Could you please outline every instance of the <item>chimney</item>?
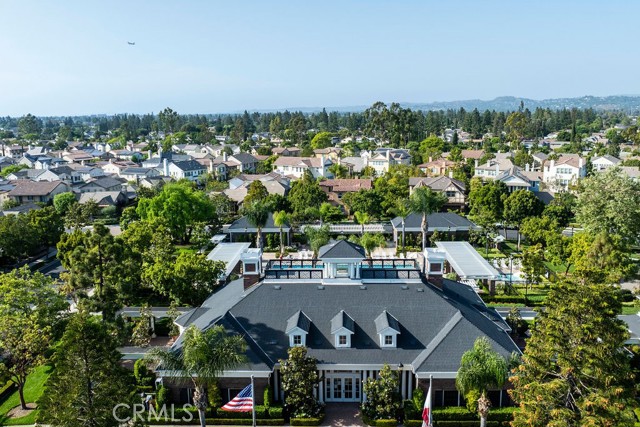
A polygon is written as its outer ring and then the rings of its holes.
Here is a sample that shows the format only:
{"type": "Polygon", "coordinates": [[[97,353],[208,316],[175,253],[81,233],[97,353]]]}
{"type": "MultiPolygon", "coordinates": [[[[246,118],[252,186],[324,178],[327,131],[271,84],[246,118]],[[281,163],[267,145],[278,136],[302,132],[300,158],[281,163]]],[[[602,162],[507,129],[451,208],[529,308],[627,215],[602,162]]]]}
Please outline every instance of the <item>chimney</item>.
{"type": "Polygon", "coordinates": [[[433,161],[433,158],[430,156],[429,155],[428,161],[431,162],[433,161]]]}
{"type": "Polygon", "coordinates": [[[583,158],[581,157],[579,157],[579,168],[582,168],[583,166],[583,158]]]}
{"type": "Polygon", "coordinates": [[[449,170],[449,178],[452,179],[453,179],[453,171],[451,170],[449,170]]]}
{"type": "Polygon", "coordinates": [[[164,176],[170,176],[169,173],[169,168],[168,161],[165,157],[165,159],[163,159],[163,170],[164,176]]]}
{"type": "Polygon", "coordinates": [[[152,152],[151,150],[147,150],[147,159],[150,160],[152,156],[152,152]]]}
{"type": "Polygon", "coordinates": [[[474,167],[477,168],[478,168],[479,164],[479,160],[477,159],[475,159],[474,162],[474,167]]]}
{"type": "Polygon", "coordinates": [[[526,165],[525,163],[525,171],[528,172],[530,171],[530,166],[528,162],[526,165]]]}
{"type": "Polygon", "coordinates": [[[553,168],[554,170],[555,164],[555,160],[551,160],[549,167],[549,173],[553,168]]]}
{"type": "Polygon", "coordinates": [[[228,158],[228,156],[226,152],[225,152],[222,153],[223,161],[226,162],[228,158]]]}
{"type": "Polygon", "coordinates": [[[253,285],[259,282],[261,276],[257,275],[244,275],[243,278],[243,287],[245,290],[252,286],[253,285]]]}
{"type": "Polygon", "coordinates": [[[438,289],[443,290],[443,276],[441,275],[428,275],[427,277],[427,281],[431,284],[438,288],[438,289]]]}
{"type": "Polygon", "coordinates": [[[162,147],[163,146],[159,145],[158,150],[158,155],[161,160],[162,157],[162,151],[163,153],[162,147]]]}
{"type": "Polygon", "coordinates": [[[386,153],[386,159],[389,160],[390,158],[390,151],[392,150],[387,150],[386,153]]]}
{"type": "Polygon", "coordinates": [[[499,162],[496,161],[495,165],[496,175],[500,173],[500,167],[499,162]]]}

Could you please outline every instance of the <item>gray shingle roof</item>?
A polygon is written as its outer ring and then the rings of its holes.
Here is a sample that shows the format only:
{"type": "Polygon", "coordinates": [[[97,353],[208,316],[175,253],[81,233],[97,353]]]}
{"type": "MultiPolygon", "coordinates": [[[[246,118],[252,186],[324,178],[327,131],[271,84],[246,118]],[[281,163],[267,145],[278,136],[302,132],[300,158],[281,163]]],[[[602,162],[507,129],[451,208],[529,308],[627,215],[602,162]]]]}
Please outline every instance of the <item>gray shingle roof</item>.
{"type": "Polygon", "coordinates": [[[355,332],[355,327],[353,319],[343,310],[340,310],[331,320],[331,333],[334,334],[341,329],[344,328],[353,333],[355,332]]]}
{"type": "Polygon", "coordinates": [[[375,318],[374,322],[376,326],[376,332],[379,334],[385,330],[390,328],[400,334],[400,326],[397,319],[390,314],[385,310],[379,315],[379,316],[375,318]]]}
{"type": "Polygon", "coordinates": [[[302,311],[298,310],[295,314],[288,319],[285,331],[288,334],[296,328],[302,329],[304,331],[308,333],[311,325],[311,321],[302,311]]]}
{"type": "Polygon", "coordinates": [[[323,246],[319,249],[318,256],[319,259],[335,259],[339,258],[348,259],[365,259],[365,251],[362,246],[343,240],[338,240],[323,246]]]}
{"type": "MultiPolygon", "coordinates": [[[[428,228],[430,232],[437,228],[446,230],[449,226],[453,229],[457,228],[468,229],[476,226],[471,221],[457,214],[450,212],[444,212],[440,213],[434,213],[427,216],[428,228]]],[[[405,220],[405,227],[407,230],[412,229],[420,230],[421,227],[422,215],[415,213],[411,213],[405,220]]],[[[401,227],[401,218],[397,217],[391,221],[393,227],[397,228],[401,227]]]]}
{"type": "Polygon", "coordinates": [[[182,161],[174,161],[173,164],[178,168],[183,171],[188,171],[205,170],[206,168],[195,160],[184,160],[182,161]]]}

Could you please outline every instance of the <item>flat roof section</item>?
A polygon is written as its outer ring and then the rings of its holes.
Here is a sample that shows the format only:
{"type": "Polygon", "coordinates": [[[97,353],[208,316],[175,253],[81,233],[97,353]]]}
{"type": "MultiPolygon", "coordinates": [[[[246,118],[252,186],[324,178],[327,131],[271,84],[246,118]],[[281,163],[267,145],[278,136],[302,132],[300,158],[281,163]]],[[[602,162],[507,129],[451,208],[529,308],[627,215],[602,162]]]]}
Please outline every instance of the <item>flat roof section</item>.
{"type": "Polygon", "coordinates": [[[220,243],[207,255],[207,259],[214,261],[222,261],[226,263],[225,274],[221,279],[226,279],[231,273],[241,259],[241,255],[247,251],[250,245],[248,242],[242,242],[238,243],[220,243]]]}
{"type": "Polygon", "coordinates": [[[446,242],[436,242],[436,247],[445,253],[448,262],[458,275],[463,279],[487,279],[496,280],[501,274],[492,266],[467,242],[448,241],[446,242]]]}

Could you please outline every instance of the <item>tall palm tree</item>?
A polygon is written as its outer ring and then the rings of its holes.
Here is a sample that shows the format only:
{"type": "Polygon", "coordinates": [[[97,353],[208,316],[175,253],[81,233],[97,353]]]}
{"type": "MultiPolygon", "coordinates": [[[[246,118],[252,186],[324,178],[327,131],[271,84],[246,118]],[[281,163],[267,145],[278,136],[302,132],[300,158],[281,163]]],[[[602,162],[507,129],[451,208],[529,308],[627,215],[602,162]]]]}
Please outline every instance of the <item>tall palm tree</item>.
{"type": "Polygon", "coordinates": [[[274,221],[274,225],[279,228],[280,238],[280,256],[283,257],[284,255],[284,244],[283,231],[283,227],[289,223],[289,214],[283,210],[274,213],[273,215],[274,221]]]}
{"type": "Polygon", "coordinates": [[[206,427],[205,415],[208,404],[206,386],[216,381],[224,371],[235,368],[245,361],[246,344],[243,338],[238,335],[228,336],[222,326],[216,326],[203,331],[192,325],[184,333],[184,339],[181,351],[169,350],[161,348],[153,348],[145,357],[160,365],[162,369],[168,371],[177,378],[183,378],[192,383],[195,390],[193,397],[194,403],[199,413],[201,427],[206,427]]]}
{"type": "Polygon", "coordinates": [[[262,229],[265,227],[269,217],[269,210],[267,206],[261,202],[254,202],[249,208],[245,210],[245,215],[247,219],[257,230],[257,248],[262,249],[262,229]]]}
{"type": "Polygon", "coordinates": [[[401,234],[402,253],[406,258],[405,241],[405,221],[408,216],[412,213],[412,207],[411,209],[410,199],[397,199],[395,205],[391,209],[391,213],[401,219],[401,225],[402,229],[401,234]]]}
{"type": "Polygon", "coordinates": [[[368,213],[364,212],[355,212],[354,215],[356,222],[361,225],[361,232],[363,236],[364,234],[364,225],[370,222],[371,219],[368,213]]]}
{"type": "Polygon", "coordinates": [[[421,227],[422,235],[422,248],[423,254],[426,247],[426,237],[428,230],[427,216],[432,213],[437,212],[447,201],[446,197],[441,193],[435,192],[430,188],[425,186],[425,187],[416,188],[410,196],[410,203],[412,212],[422,215],[421,227]]]}
{"type": "Polygon", "coordinates": [[[358,241],[361,246],[365,249],[367,257],[371,258],[372,253],[376,248],[385,246],[385,239],[382,234],[378,234],[364,233],[358,241]]]}
{"type": "Polygon", "coordinates": [[[313,258],[316,259],[320,248],[330,242],[329,228],[326,224],[317,228],[308,226],[304,228],[304,232],[306,236],[310,246],[313,252],[313,258]]]}
{"type": "Polygon", "coordinates": [[[495,351],[486,337],[481,337],[475,340],[473,348],[464,353],[461,359],[461,364],[456,377],[456,387],[465,397],[471,392],[475,392],[479,394],[478,403],[478,412],[481,419],[481,427],[485,427],[490,406],[490,402],[486,395],[489,388],[501,388],[507,380],[509,370],[509,366],[507,360],[495,351]]]}

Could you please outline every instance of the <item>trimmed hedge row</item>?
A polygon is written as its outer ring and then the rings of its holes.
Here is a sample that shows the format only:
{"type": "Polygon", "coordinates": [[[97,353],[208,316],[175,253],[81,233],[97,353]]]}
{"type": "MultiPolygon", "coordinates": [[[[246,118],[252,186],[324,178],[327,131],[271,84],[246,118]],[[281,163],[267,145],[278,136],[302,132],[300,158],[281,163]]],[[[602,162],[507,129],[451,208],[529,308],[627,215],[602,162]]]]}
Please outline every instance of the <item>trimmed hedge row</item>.
{"type": "Polygon", "coordinates": [[[319,417],[321,418],[291,418],[290,421],[290,425],[293,426],[319,426],[321,423],[324,417],[319,417]]]}
{"type": "Polygon", "coordinates": [[[380,419],[375,421],[375,426],[378,427],[395,427],[399,424],[398,423],[396,419],[380,419]]]}
{"type": "MultiPolygon", "coordinates": [[[[206,418],[207,425],[252,425],[252,419],[233,419],[211,418],[206,418]]],[[[178,420],[174,421],[160,420],[151,420],[147,423],[150,425],[193,425],[199,423],[198,416],[190,421],[186,421],[178,420]]],[[[269,426],[282,426],[286,423],[284,419],[264,419],[262,420],[256,420],[256,425],[269,426]]]]}

